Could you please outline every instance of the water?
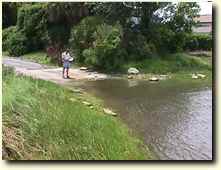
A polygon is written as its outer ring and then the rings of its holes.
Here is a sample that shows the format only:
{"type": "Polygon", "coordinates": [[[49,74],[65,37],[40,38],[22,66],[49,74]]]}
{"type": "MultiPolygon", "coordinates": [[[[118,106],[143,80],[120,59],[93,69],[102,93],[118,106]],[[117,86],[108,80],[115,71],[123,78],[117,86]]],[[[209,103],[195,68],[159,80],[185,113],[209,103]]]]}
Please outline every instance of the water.
{"type": "Polygon", "coordinates": [[[144,142],[150,146],[155,154],[162,160],[212,160],[212,91],[210,86],[202,80],[186,81],[179,81],[171,80],[161,81],[157,83],[152,83],[147,81],[125,80],[103,80],[101,81],[91,81],[80,85],[80,86],[96,96],[102,98],[107,106],[120,114],[119,117],[135,132],[143,138],[144,142]]]}

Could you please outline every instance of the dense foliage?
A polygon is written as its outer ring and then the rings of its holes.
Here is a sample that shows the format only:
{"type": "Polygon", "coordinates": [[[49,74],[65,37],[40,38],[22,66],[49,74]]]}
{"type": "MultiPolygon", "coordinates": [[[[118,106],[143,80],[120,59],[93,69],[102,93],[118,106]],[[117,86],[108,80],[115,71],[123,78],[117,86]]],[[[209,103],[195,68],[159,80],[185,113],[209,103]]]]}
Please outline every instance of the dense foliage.
{"type": "Polygon", "coordinates": [[[16,26],[11,26],[7,28],[5,28],[2,32],[2,50],[4,51],[8,50],[9,46],[8,48],[8,40],[11,34],[15,33],[17,31],[16,28],[17,30],[16,26]]]}
{"type": "Polygon", "coordinates": [[[46,21],[45,17],[46,17],[44,5],[43,6],[40,2],[39,4],[33,4],[35,5],[29,4],[27,4],[20,8],[18,12],[17,24],[18,30],[19,31],[21,32],[27,37],[28,41],[28,47],[27,47],[29,51],[32,51],[44,48],[47,38],[46,25],[46,21]]]}
{"type": "Polygon", "coordinates": [[[207,35],[209,34],[189,34],[187,37],[185,47],[185,49],[190,50],[211,50],[212,48],[212,36],[211,34],[207,35]]]}
{"type": "Polygon", "coordinates": [[[72,29],[70,38],[69,43],[70,43],[70,47],[75,55],[76,55],[77,59],[80,63],[84,63],[85,59],[84,55],[82,55],[83,50],[87,49],[92,46],[92,45],[95,40],[94,34],[96,30],[97,26],[103,23],[103,20],[99,17],[90,17],[92,16],[84,18],[77,26],[76,26],[72,29]]]}
{"type": "Polygon", "coordinates": [[[123,60],[132,60],[139,61],[152,56],[154,54],[160,54],[180,52],[187,49],[191,50],[204,49],[211,49],[212,43],[212,37],[206,35],[192,36],[192,28],[196,23],[194,18],[198,16],[199,10],[198,3],[188,2],[175,3],[165,2],[107,2],[109,3],[99,2],[92,3],[86,2],[77,2],[79,3],[67,2],[58,3],[54,2],[49,2],[45,3],[3,3],[3,17],[4,27],[15,24],[16,23],[16,29],[12,33],[7,29],[3,29],[3,40],[8,39],[3,44],[3,49],[8,51],[12,54],[16,56],[29,52],[41,49],[46,50],[48,55],[55,61],[61,64],[61,53],[65,48],[70,48],[77,58],[77,62],[108,70],[117,68],[118,63],[123,60]],[[14,50],[15,46],[9,50],[8,41],[14,41],[9,44],[13,46],[17,41],[20,47],[16,48],[21,50],[14,50]],[[116,46],[113,46],[113,40],[119,40],[116,46]],[[16,14],[11,11],[16,8],[16,14]],[[16,22],[12,18],[17,18],[16,22]]]}
{"type": "Polygon", "coordinates": [[[98,26],[93,36],[95,40],[90,48],[83,51],[83,55],[85,58],[85,62],[86,64],[94,66],[100,69],[113,70],[118,69],[120,65],[121,65],[124,58],[125,53],[124,52],[120,45],[121,45],[121,38],[123,34],[121,26],[119,24],[117,25],[112,26],[107,24],[103,24],[98,26]]]}
{"type": "Polygon", "coordinates": [[[28,41],[26,37],[22,32],[18,31],[16,26],[11,26],[4,30],[2,36],[3,43],[2,44],[3,50],[7,50],[8,51],[10,55],[15,56],[19,56],[28,52],[27,46],[28,41]]]}

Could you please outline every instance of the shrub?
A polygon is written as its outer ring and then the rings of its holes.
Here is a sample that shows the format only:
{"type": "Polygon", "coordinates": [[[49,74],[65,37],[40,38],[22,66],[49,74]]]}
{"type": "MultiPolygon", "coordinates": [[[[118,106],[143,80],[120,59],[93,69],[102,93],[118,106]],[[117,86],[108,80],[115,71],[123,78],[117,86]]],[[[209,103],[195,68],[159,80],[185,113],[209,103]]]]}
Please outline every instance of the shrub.
{"type": "Polygon", "coordinates": [[[206,50],[210,50],[212,47],[212,36],[210,35],[204,34],[200,34],[202,35],[198,35],[197,38],[199,46],[199,49],[206,50]]]}
{"type": "Polygon", "coordinates": [[[185,45],[185,49],[188,50],[211,50],[212,48],[212,36],[208,34],[189,34],[187,37],[187,39],[185,45]]]}
{"type": "Polygon", "coordinates": [[[27,46],[28,39],[27,38],[24,34],[15,27],[14,28],[10,28],[10,30],[8,30],[3,34],[5,34],[4,37],[4,49],[8,51],[9,55],[14,56],[19,56],[26,53],[28,51],[27,46]]]}
{"type": "Polygon", "coordinates": [[[83,19],[78,25],[73,27],[71,31],[71,35],[69,41],[70,47],[73,52],[76,56],[78,62],[83,63],[84,63],[85,59],[83,55],[82,56],[83,50],[87,49],[92,46],[92,44],[94,41],[95,40],[93,35],[96,30],[97,26],[103,23],[102,19],[98,17],[91,17],[91,16],[83,19]]]}
{"type": "Polygon", "coordinates": [[[152,31],[154,31],[153,36],[153,42],[157,49],[157,52],[160,53],[170,52],[174,45],[173,44],[173,38],[175,35],[175,33],[170,29],[166,27],[160,26],[161,27],[157,27],[152,31]]]}
{"type": "Polygon", "coordinates": [[[3,51],[7,51],[8,49],[8,40],[10,35],[15,33],[17,30],[16,26],[12,26],[7,28],[2,30],[2,47],[3,51]]]}
{"type": "Polygon", "coordinates": [[[197,50],[199,46],[198,41],[195,35],[190,34],[188,35],[187,36],[186,42],[184,48],[188,50],[197,50]]]}
{"type": "Polygon", "coordinates": [[[104,24],[97,26],[97,27],[96,31],[93,36],[95,40],[92,47],[83,51],[83,55],[86,59],[85,60],[86,63],[92,65],[97,68],[109,71],[118,69],[120,65],[121,65],[124,58],[125,52],[121,47],[121,39],[123,35],[122,27],[118,24],[117,24],[113,26],[105,24],[104,24]]]}
{"type": "Polygon", "coordinates": [[[186,33],[182,31],[174,31],[169,27],[166,25],[161,25],[157,26],[154,26],[153,29],[152,38],[151,38],[154,45],[156,46],[157,52],[161,54],[170,53],[180,52],[183,51],[183,48],[185,44],[186,38],[186,33]]]}
{"type": "Polygon", "coordinates": [[[148,57],[152,56],[156,51],[155,45],[152,43],[147,41],[146,37],[140,34],[135,34],[131,33],[134,34],[129,36],[129,41],[128,45],[127,50],[130,55],[131,56],[135,56],[132,58],[130,57],[130,59],[135,60],[141,60],[148,57]]]}

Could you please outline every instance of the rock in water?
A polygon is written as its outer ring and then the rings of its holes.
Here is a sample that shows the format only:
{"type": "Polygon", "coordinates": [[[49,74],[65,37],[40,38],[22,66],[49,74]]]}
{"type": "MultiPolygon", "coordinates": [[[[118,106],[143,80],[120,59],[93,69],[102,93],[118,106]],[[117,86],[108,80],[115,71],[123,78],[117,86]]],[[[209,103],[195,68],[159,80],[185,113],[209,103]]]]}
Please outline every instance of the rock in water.
{"type": "Polygon", "coordinates": [[[74,98],[70,98],[69,100],[73,102],[76,102],[78,100],[74,98]]]}
{"type": "Polygon", "coordinates": [[[192,79],[198,79],[198,76],[196,74],[192,74],[192,79]]]}
{"type": "Polygon", "coordinates": [[[128,75],[128,79],[133,79],[133,76],[132,75],[128,75]]]}
{"type": "Polygon", "coordinates": [[[82,103],[87,106],[92,106],[92,104],[86,101],[83,101],[82,103]]]}
{"type": "Polygon", "coordinates": [[[82,91],[78,89],[73,89],[72,91],[75,93],[82,93],[82,91]]]}
{"type": "Polygon", "coordinates": [[[139,70],[135,68],[132,67],[128,69],[128,74],[138,74],[139,72],[139,70]]]}
{"type": "Polygon", "coordinates": [[[205,78],[207,76],[202,74],[198,74],[196,75],[200,78],[205,78]]]}
{"type": "Polygon", "coordinates": [[[87,70],[89,68],[85,67],[80,67],[80,70],[87,70]]]}
{"type": "Polygon", "coordinates": [[[166,80],[168,77],[168,75],[159,75],[159,79],[162,80],[166,80]]]}
{"type": "Polygon", "coordinates": [[[104,108],[103,110],[105,114],[112,115],[113,116],[117,116],[117,113],[115,113],[109,109],[108,108],[104,108]]]}
{"type": "Polygon", "coordinates": [[[150,79],[149,77],[149,81],[159,81],[159,78],[155,77],[151,77],[150,79]]]}

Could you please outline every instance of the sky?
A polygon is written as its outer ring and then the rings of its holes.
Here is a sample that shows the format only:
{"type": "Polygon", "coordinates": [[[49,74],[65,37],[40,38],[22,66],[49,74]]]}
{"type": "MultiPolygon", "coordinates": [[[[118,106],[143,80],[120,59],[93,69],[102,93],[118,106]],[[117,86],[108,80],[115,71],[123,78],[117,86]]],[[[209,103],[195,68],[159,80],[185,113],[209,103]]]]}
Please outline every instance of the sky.
{"type": "Polygon", "coordinates": [[[199,4],[201,9],[200,14],[200,15],[207,14],[212,14],[212,2],[202,1],[204,2],[200,2],[197,4],[199,4]]]}

